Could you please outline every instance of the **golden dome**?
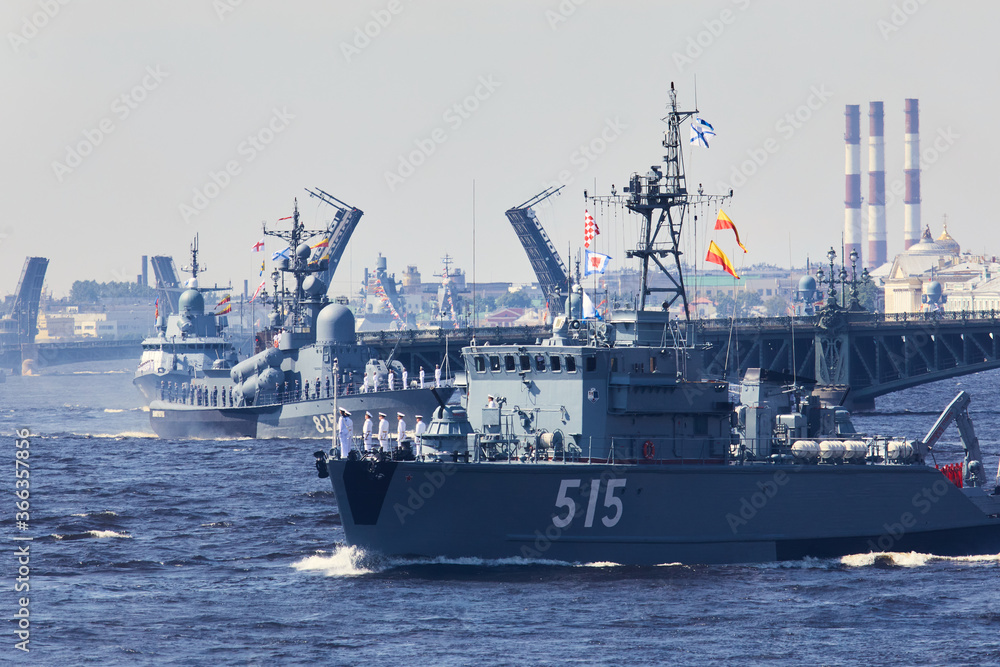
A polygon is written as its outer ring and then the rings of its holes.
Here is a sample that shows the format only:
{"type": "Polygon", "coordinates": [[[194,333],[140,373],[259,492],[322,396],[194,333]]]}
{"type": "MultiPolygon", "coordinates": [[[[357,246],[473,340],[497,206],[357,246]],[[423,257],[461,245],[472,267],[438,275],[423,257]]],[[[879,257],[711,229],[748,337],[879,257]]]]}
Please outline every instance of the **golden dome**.
{"type": "Polygon", "coordinates": [[[942,246],[946,247],[948,251],[956,255],[960,255],[960,246],[948,232],[947,223],[947,216],[945,216],[942,233],[937,239],[937,243],[942,246]]]}

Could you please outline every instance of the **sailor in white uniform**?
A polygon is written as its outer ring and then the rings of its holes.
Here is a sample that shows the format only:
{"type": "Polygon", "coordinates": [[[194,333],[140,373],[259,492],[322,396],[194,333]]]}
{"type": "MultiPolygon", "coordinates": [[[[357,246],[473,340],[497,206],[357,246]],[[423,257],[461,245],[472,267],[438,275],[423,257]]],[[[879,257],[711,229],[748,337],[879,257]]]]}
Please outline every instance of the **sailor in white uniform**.
{"type": "Polygon", "coordinates": [[[380,447],[384,453],[389,451],[388,445],[389,439],[389,427],[385,413],[380,412],[379,417],[378,430],[377,435],[380,447]]]}
{"type": "Polygon", "coordinates": [[[387,382],[387,386],[388,390],[392,391],[394,389],[394,385],[395,375],[393,370],[389,370],[387,377],[388,378],[387,382]]]}
{"type": "Polygon", "coordinates": [[[425,387],[425,372],[422,366],[419,369],[419,387],[424,390],[425,387]]]}
{"type": "Polygon", "coordinates": [[[340,407],[340,417],[338,423],[338,431],[340,440],[341,452],[342,458],[347,458],[352,448],[353,430],[353,423],[350,417],[350,412],[340,407]]]}
{"type": "Polygon", "coordinates": [[[441,385],[441,371],[440,366],[436,364],[434,373],[435,381],[435,387],[440,389],[441,385]]]}
{"type": "Polygon", "coordinates": [[[365,420],[363,424],[363,433],[362,431],[364,446],[366,451],[370,452],[373,448],[372,433],[373,435],[373,424],[371,412],[365,412],[365,420]]]}
{"type": "Polygon", "coordinates": [[[408,389],[408,371],[404,368],[402,371],[401,380],[402,378],[402,389],[408,389]]]}
{"type": "Polygon", "coordinates": [[[427,431],[427,426],[423,421],[422,415],[415,415],[416,422],[414,430],[415,450],[415,457],[419,460],[422,455],[422,435],[427,431]]]}
{"type": "Polygon", "coordinates": [[[401,412],[397,412],[397,433],[396,448],[399,449],[405,439],[406,435],[407,426],[404,419],[405,414],[401,412]]]}

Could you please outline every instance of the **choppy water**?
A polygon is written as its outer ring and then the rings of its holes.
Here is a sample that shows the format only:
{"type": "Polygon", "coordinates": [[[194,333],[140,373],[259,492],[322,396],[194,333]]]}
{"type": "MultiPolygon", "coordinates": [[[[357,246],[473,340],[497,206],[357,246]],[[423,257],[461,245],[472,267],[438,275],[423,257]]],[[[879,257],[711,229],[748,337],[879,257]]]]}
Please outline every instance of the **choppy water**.
{"type": "MultiPolygon", "coordinates": [[[[14,535],[31,535],[30,654],[15,650],[14,623],[3,635],[0,661],[38,665],[135,664],[614,664],[1000,664],[1000,557],[946,559],[917,554],[862,554],[842,559],[745,566],[664,566],[649,568],[519,561],[386,562],[345,547],[329,481],[316,478],[312,455],[316,441],[160,440],[152,436],[125,363],[114,370],[96,364],[52,369],[39,377],[12,377],[0,387],[0,516],[6,538],[0,559],[0,602],[8,619],[16,609],[14,535]],[[28,531],[17,531],[13,523],[14,428],[31,429],[31,517],[28,531]]],[[[919,387],[878,401],[879,413],[855,418],[861,429],[919,438],[959,387],[973,393],[973,417],[992,477],[1000,450],[1000,409],[995,400],[999,372],[919,387]]],[[[960,443],[953,427],[937,450],[941,463],[959,460],[960,443]]]]}

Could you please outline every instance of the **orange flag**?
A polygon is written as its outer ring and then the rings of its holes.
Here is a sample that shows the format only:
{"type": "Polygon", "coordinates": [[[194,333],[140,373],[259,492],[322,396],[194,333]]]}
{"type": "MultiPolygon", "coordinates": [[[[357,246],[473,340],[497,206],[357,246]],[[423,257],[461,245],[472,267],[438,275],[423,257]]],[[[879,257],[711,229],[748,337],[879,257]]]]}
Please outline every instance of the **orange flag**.
{"type": "Polygon", "coordinates": [[[738,244],[743,250],[745,254],[747,251],[745,247],[740,240],[739,234],[735,225],[731,219],[720,209],[718,217],[715,226],[715,230],[731,229],[734,233],[738,244]]]}
{"type": "Polygon", "coordinates": [[[716,245],[714,241],[710,241],[706,261],[718,264],[728,273],[737,279],[740,279],[729,259],[721,249],[716,245]]]}

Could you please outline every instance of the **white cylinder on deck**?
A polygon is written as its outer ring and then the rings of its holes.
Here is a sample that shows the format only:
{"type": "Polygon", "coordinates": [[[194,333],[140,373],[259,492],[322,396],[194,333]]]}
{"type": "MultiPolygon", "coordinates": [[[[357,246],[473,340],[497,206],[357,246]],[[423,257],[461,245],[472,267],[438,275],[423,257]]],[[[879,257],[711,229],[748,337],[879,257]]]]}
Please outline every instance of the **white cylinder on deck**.
{"type": "Polygon", "coordinates": [[[810,460],[815,459],[819,454],[819,444],[811,440],[797,440],[792,445],[792,453],[797,459],[810,460]]]}
{"type": "Polygon", "coordinates": [[[842,458],[845,450],[844,444],[842,441],[826,440],[819,443],[820,452],[819,453],[821,459],[826,460],[836,460],[842,458]]]}

